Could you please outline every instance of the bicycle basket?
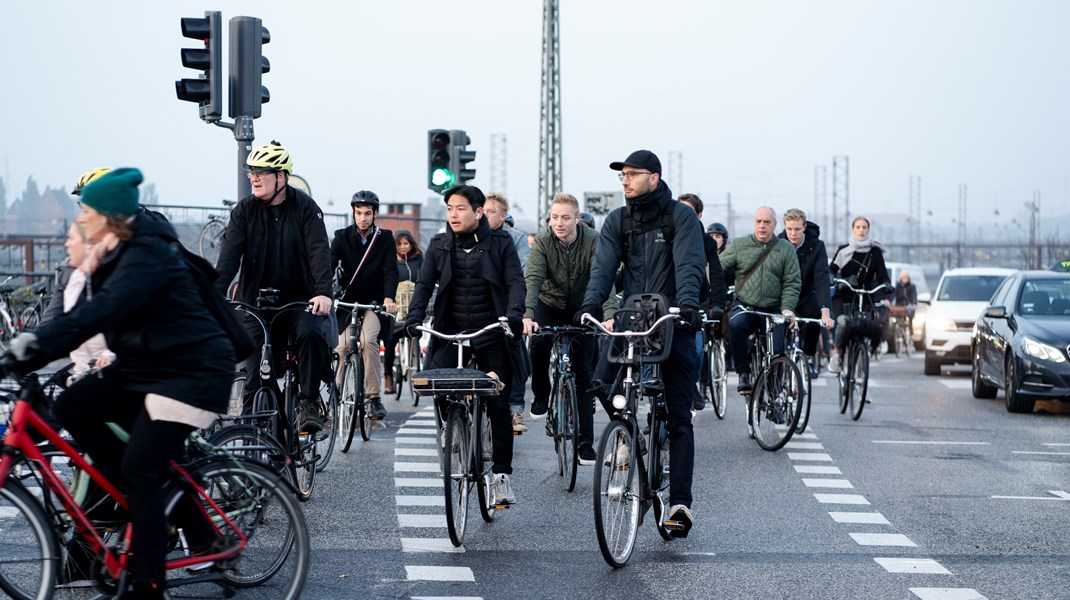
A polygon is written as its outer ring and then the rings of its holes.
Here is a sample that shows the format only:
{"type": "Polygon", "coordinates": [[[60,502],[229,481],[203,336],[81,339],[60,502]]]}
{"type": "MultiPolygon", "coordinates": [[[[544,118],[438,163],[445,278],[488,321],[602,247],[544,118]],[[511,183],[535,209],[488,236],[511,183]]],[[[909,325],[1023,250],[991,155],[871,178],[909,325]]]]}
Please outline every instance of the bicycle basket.
{"type": "Polygon", "coordinates": [[[871,340],[878,341],[883,337],[883,322],[877,319],[866,317],[847,317],[845,325],[846,326],[845,333],[847,339],[857,336],[867,338],[871,340]]]}
{"type": "Polygon", "coordinates": [[[438,368],[421,371],[414,374],[412,378],[412,384],[415,393],[420,396],[429,396],[453,393],[480,395],[497,395],[501,388],[501,382],[496,378],[476,369],[438,368]]]}
{"type": "MultiPolygon", "coordinates": [[[[633,294],[626,299],[614,316],[614,331],[645,331],[659,318],[668,313],[668,300],[663,294],[633,294]]],[[[627,357],[627,340],[623,338],[612,338],[608,355],[610,361],[619,364],[626,364],[630,362],[657,363],[663,362],[668,356],[671,349],[673,326],[672,321],[667,321],[649,336],[631,339],[636,339],[635,356],[632,362],[627,357]]]]}
{"type": "Polygon", "coordinates": [[[407,315],[410,302],[416,285],[410,281],[403,281],[398,284],[395,300],[397,307],[397,321],[402,322],[407,315]]]}

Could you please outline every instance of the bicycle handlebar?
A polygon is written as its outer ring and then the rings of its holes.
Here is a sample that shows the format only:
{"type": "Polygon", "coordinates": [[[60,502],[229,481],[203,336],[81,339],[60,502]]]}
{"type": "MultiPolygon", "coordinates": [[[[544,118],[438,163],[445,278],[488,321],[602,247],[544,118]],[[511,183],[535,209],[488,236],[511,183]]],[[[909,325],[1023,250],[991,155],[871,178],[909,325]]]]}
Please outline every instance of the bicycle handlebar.
{"type": "Polygon", "coordinates": [[[843,285],[856,294],[861,294],[872,295],[878,291],[888,287],[887,284],[882,284],[870,290],[867,290],[863,288],[856,288],[852,286],[850,282],[841,278],[837,278],[833,280],[833,284],[839,285],[843,285]]]}
{"type": "MultiPolygon", "coordinates": [[[[659,326],[668,321],[680,318],[678,312],[671,312],[657,319],[648,330],[640,332],[638,331],[629,331],[617,332],[611,331],[604,326],[589,313],[584,313],[581,318],[581,322],[586,322],[591,324],[603,334],[613,337],[643,337],[651,335],[659,326]]],[[[678,310],[673,306],[670,311],[678,310]]]]}
{"type": "Polygon", "coordinates": [[[385,315],[395,319],[397,318],[396,313],[391,313],[386,311],[384,306],[376,303],[367,304],[355,303],[350,303],[336,300],[335,305],[340,308],[348,309],[354,311],[370,310],[380,315],[385,315]]]}
{"type": "Polygon", "coordinates": [[[499,317],[497,321],[473,332],[465,332],[454,334],[448,334],[442,333],[431,328],[420,325],[416,326],[416,330],[428,333],[438,338],[453,342],[458,342],[473,339],[495,329],[502,329],[507,337],[513,337],[512,331],[508,324],[508,319],[505,317],[499,317]]]}
{"type": "Polygon", "coordinates": [[[564,334],[595,334],[589,328],[572,325],[561,325],[559,326],[541,326],[538,331],[531,334],[531,337],[564,334]]]}
{"type": "Polygon", "coordinates": [[[770,313],[752,309],[744,305],[740,304],[740,313],[748,313],[763,317],[778,325],[782,324],[788,321],[789,317],[779,313],[770,313]]]}

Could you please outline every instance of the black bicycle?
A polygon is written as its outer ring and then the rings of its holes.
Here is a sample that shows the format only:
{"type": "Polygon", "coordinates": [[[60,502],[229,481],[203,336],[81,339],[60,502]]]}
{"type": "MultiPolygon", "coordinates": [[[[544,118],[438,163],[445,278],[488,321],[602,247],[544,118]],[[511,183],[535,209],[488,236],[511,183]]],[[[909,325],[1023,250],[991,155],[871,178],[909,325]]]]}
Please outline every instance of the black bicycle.
{"type": "Polygon", "coordinates": [[[812,385],[809,362],[802,348],[802,338],[799,323],[806,323],[816,324],[823,327],[822,319],[805,318],[796,316],[786,332],[785,351],[797,368],[802,377],[805,395],[800,404],[799,417],[795,429],[795,433],[803,433],[808,425],[812,398],[812,385]]]}
{"type": "Polygon", "coordinates": [[[551,367],[551,391],[547,411],[546,432],[554,441],[558,462],[559,475],[564,478],[566,490],[570,493],[574,490],[579,459],[577,452],[579,432],[578,423],[578,403],[574,371],[572,370],[571,345],[577,336],[591,334],[590,330],[584,327],[568,326],[546,326],[539,329],[533,336],[553,335],[551,367]]]}
{"type": "Polygon", "coordinates": [[[718,332],[720,325],[720,320],[711,320],[704,314],[702,318],[703,328],[703,346],[702,369],[699,385],[702,396],[705,402],[713,407],[715,415],[720,419],[725,418],[727,402],[727,374],[724,347],[724,339],[718,332]]]}
{"type": "Polygon", "coordinates": [[[844,307],[847,311],[843,345],[840,349],[841,359],[841,367],[837,375],[839,386],[839,406],[841,415],[849,410],[852,420],[858,420],[867,401],[870,357],[883,336],[883,321],[878,309],[872,304],[872,295],[886,288],[886,283],[869,290],[853,287],[849,281],[837,278],[832,283],[844,286],[855,293],[855,301],[844,307]]]}
{"type": "Polygon", "coordinates": [[[369,405],[372,400],[365,392],[365,373],[363,353],[364,345],[361,339],[361,333],[366,311],[371,311],[377,315],[394,316],[378,304],[349,303],[337,301],[336,306],[351,310],[350,320],[347,327],[348,339],[341,362],[341,388],[340,401],[335,420],[335,430],[343,438],[342,452],[347,453],[351,446],[358,422],[362,440],[370,441],[374,419],[371,415],[369,405]]]}

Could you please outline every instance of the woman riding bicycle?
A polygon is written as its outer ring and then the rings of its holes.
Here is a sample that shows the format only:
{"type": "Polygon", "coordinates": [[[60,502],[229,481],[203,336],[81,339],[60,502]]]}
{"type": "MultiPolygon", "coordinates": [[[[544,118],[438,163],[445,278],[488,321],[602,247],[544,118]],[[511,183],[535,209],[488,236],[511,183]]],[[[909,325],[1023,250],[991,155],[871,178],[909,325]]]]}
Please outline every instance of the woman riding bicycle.
{"type": "MultiPolygon", "coordinates": [[[[117,598],[164,598],[165,564],[168,536],[163,504],[169,462],[183,457],[185,440],[193,430],[209,425],[226,408],[236,357],[231,343],[205,304],[178,245],[176,233],[169,223],[139,208],[138,187],[143,177],[138,169],[124,168],[107,173],[85,187],[81,199],[81,213],[77,218],[94,248],[81,267],[89,274],[86,302],[33,332],[21,334],[12,344],[12,353],[25,370],[39,368],[73,349],[96,333],[103,332],[117,360],[97,375],[79,380],[57,399],[54,413],[105,476],[127,495],[133,532],[132,587],[120,591],[117,598]],[[106,425],[112,421],[131,433],[125,446],[106,425]]],[[[195,543],[209,544],[212,539],[198,539],[195,543]]]]}
{"type": "MultiPolygon", "coordinates": [[[[854,287],[871,290],[882,284],[889,286],[889,278],[884,258],[885,246],[870,236],[870,223],[867,218],[859,216],[852,223],[852,237],[849,243],[838,248],[829,267],[832,278],[840,278],[851,282],[854,287]]],[[[837,286],[831,300],[832,312],[836,315],[837,325],[829,365],[829,371],[834,373],[840,370],[840,351],[843,347],[847,316],[843,308],[855,301],[855,293],[843,286],[837,286]]],[[[879,295],[871,299],[875,303],[882,299],[879,295]]]]}

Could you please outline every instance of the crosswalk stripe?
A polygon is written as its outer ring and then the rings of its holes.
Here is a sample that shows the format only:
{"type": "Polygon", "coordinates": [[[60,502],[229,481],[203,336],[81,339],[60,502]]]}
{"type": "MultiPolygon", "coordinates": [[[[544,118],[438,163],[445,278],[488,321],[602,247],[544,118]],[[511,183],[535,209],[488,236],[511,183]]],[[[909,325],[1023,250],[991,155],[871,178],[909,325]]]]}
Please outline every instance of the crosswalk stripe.
{"type": "Polygon", "coordinates": [[[859,545],[870,546],[895,546],[916,547],[917,545],[906,536],[902,534],[886,533],[848,533],[859,545]]]}
{"type": "Polygon", "coordinates": [[[406,566],[406,578],[410,581],[475,581],[474,574],[471,568],[465,567],[421,566],[406,566]]]}
{"type": "Polygon", "coordinates": [[[898,558],[876,557],[873,559],[890,573],[910,573],[933,574],[952,574],[945,567],[935,560],[931,559],[917,558],[898,558]]]}

